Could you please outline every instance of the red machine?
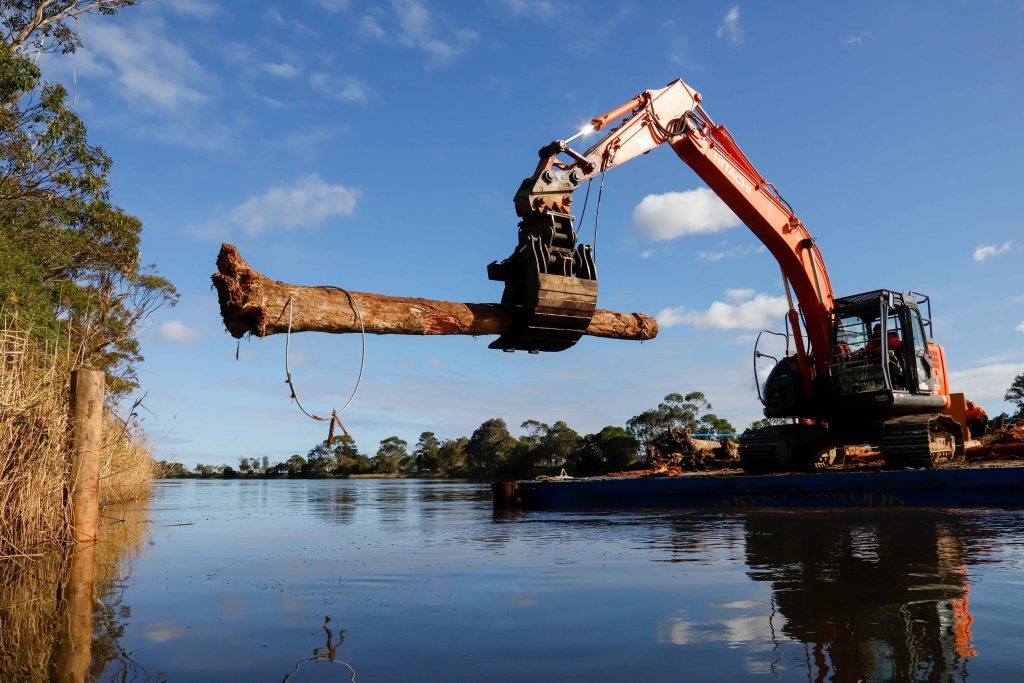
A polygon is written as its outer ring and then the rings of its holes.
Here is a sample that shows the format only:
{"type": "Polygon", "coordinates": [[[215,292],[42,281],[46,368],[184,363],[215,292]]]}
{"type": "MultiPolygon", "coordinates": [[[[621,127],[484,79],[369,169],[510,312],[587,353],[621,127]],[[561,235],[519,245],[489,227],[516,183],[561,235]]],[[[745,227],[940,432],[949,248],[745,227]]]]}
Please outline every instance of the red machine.
{"type": "Polygon", "coordinates": [[[590,246],[578,243],[571,211],[574,191],[587,180],[667,143],[749,228],[780,264],[789,306],[786,339],[794,348],[772,368],[761,397],[767,417],[796,418],[793,423],[747,431],[740,440],[741,460],[746,471],[759,472],[820,467],[840,460],[845,444],[877,444],[891,467],[934,467],[963,461],[963,436],[959,423],[940,412],[950,404],[944,351],[931,340],[930,300],[922,294],[879,290],[836,299],[822,256],[813,238],[777,190],[750,162],[725,126],[714,123],[701,104],[701,94],[679,79],[659,90],[646,91],[591,122],[591,130],[601,130],[621,119],[603,138],[582,154],[568,145],[589,130],[542,147],[538,167],[520,186],[514,201],[520,221],[518,244],[511,257],[488,265],[489,278],[506,282],[502,303],[519,308],[521,315],[517,329],[500,337],[491,346],[502,350],[561,351],[571,347],[583,334],[597,304],[597,272],[590,246]]]}

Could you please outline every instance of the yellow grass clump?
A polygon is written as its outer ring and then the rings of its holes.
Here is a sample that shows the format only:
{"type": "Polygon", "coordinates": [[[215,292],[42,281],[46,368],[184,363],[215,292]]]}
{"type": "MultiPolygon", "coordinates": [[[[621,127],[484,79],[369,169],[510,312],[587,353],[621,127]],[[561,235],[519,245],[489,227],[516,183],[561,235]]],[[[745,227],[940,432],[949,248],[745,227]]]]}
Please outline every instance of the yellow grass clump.
{"type": "MultiPolygon", "coordinates": [[[[65,635],[58,587],[67,582],[70,553],[73,547],[70,528],[71,444],[69,425],[71,359],[63,352],[34,345],[28,334],[9,321],[0,325],[0,670],[3,681],[44,681],[51,677],[55,647],[65,635]]],[[[112,588],[104,583],[126,571],[122,565],[137,553],[145,532],[144,520],[133,519],[145,510],[127,514],[116,506],[149,496],[154,467],[148,445],[137,421],[126,425],[111,411],[105,412],[101,459],[100,500],[105,509],[97,555],[97,598],[107,599],[112,588]]],[[[96,642],[97,661],[118,658],[116,646],[99,637],[96,642]]],[[[116,630],[104,621],[104,611],[99,611],[97,634],[116,630]]]]}
{"type": "Polygon", "coordinates": [[[102,455],[100,481],[100,496],[101,506],[115,505],[147,498],[150,494],[157,467],[151,456],[151,448],[137,421],[126,426],[110,413],[105,418],[103,441],[105,447],[102,455]]]}
{"type": "MultiPolygon", "coordinates": [[[[15,329],[0,329],[0,562],[14,558],[35,557],[46,550],[70,542],[69,499],[71,468],[71,450],[69,424],[69,382],[72,360],[63,353],[34,346],[26,332],[15,329]]],[[[148,497],[155,468],[148,445],[137,421],[126,425],[111,411],[106,412],[102,444],[100,495],[101,505],[122,503],[148,497]]]]}
{"type": "Polygon", "coordinates": [[[0,329],[0,471],[0,562],[12,556],[37,555],[48,545],[65,542],[69,539],[69,511],[65,496],[70,477],[69,437],[67,428],[70,360],[55,351],[40,350],[31,345],[27,333],[18,330],[0,329]]]}

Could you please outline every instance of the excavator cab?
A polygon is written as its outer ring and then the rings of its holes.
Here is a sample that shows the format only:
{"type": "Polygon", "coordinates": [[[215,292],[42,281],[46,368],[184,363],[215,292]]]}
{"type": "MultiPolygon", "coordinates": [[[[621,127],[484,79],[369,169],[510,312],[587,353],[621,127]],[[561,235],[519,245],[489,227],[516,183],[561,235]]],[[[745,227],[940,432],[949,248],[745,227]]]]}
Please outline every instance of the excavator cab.
{"type": "Polygon", "coordinates": [[[940,467],[963,462],[963,436],[959,423],[941,412],[948,400],[942,349],[930,340],[930,313],[923,316],[921,306],[929,303],[927,296],[880,290],[835,299],[828,376],[819,378],[820,398],[808,398],[802,391],[798,357],[786,355],[772,369],[764,388],[765,416],[805,418],[806,423],[776,425],[745,432],[740,441],[740,459],[745,471],[757,473],[791,469],[808,469],[841,461],[839,454],[844,444],[877,444],[888,468],[940,467]]]}
{"type": "Polygon", "coordinates": [[[929,337],[930,319],[922,316],[920,304],[927,303],[927,297],[884,290],[877,290],[835,300],[831,373],[831,392],[841,407],[889,415],[907,414],[939,409],[944,406],[945,398],[938,390],[938,380],[929,337]]]}

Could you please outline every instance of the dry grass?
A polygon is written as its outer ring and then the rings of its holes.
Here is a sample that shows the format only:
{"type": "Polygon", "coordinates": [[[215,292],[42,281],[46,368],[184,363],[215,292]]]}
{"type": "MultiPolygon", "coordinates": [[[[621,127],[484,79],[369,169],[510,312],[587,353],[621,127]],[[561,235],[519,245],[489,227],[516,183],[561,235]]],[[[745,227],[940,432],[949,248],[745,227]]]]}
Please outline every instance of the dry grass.
{"type": "MultiPolygon", "coordinates": [[[[26,332],[13,329],[0,329],[0,562],[13,558],[35,555],[70,541],[68,491],[70,487],[69,386],[71,359],[62,353],[32,347],[26,332]]],[[[126,426],[109,410],[105,417],[101,469],[101,505],[108,505],[144,498],[149,496],[154,469],[148,445],[137,422],[126,426]]]]}
{"type": "Polygon", "coordinates": [[[58,353],[32,348],[24,331],[0,329],[0,471],[0,557],[39,553],[48,545],[66,542],[69,537],[69,510],[64,498],[70,475],[67,421],[69,405],[68,393],[70,360],[58,353]]]}
{"type": "MultiPolygon", "coordinates": [[[[70,486],[69,380],[72,360],[66,353],[34,347],[26,333],[8,320],[0,321],[0,673],[2,681],[44,681],[50,678],[53,654],[64,624],[57,598],[57,587],[67,580],[71,547],[69,492],[70,486]]],[[[124,425],[113,413],[107,410],[104,427],[100,495],[104,518],[97,550],[97,599],[111,598],[102,580],[122,576],[125,564],[137,553],[147,527],[111,506],[149,496],[154,469],[148,446],[137,422],[124,425]]],[[[101,638],[96,642],[100,659],[118,659],[117,647],[101,638]]],[[[111,610],[97,612],[99,635],[110,629],[111,610]]]]}
{"type": "Polygon", "coordinates": [[[100,497],[102,506],[115,505],[146,498],[150,495],[153,479],[156,474],[156,462],[150,457],[151,449],[147,440],[138,423],[134,422],[127,427],[112,415],[108,415],[105,422],[103,441],[105,447],[101,464],[100,497]]]}

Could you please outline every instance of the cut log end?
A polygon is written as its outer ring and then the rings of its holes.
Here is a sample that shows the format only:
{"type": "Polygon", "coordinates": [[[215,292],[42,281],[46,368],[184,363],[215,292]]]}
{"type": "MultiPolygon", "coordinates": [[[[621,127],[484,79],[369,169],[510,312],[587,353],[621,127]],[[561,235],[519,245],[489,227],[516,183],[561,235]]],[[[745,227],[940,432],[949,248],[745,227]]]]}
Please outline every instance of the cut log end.
{"type": "Polygon", "coordinates": [[[251,302],[259,299],[261,274],[252,269],[239,253],[236,247],[225,243],[221,247],[217,260],[218,272],[211,276],[213,285],[217,291],[222,319],[229,333],[235,338],[241,338],[247,334],[264,337],[267,323],[267,314],[265,309],[251,302]]]}
{"type": "MultiPolygon", "coordinates": [[[[308,287],[272,280],[252,268],[231,244],[223,244],[217,259],[218,272],[212,275],[224,324],[233,337],[240,338],[248,334],[260,337],[287,332],[291,306],[291,328],[293,332],[313,331],[337,333],[365,332],[375,334],[433,335],[497,335],[515,328],[516,311],[498,304],[470,304],[347,291],[334,287],[308,287]]],[[[597,309],[585,335],[639,341],[654,339],[659,329],[654,318],[640,313],[629,314],[597,309]]]]}

